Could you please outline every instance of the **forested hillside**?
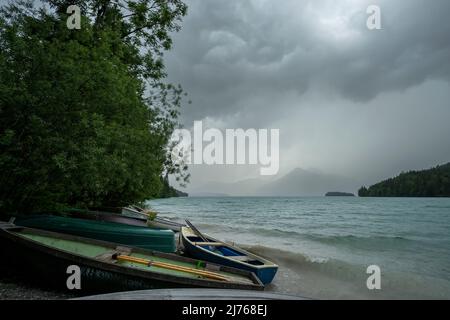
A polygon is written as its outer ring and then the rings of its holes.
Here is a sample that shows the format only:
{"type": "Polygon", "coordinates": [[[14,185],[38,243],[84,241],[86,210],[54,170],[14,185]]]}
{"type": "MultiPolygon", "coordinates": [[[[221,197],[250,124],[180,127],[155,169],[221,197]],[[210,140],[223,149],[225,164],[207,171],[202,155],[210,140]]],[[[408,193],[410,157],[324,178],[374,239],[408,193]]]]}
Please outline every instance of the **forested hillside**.
{"type": "Polygon", "coordinates": [[[370,187],[369,188],[363,187],[359,190],[359,196],[364,197],[372,196],[370,197],[450,197],[450,163],[426,170],[418,171],[413,171],[402,173],[397,177],[385,180],[370,187]]]}

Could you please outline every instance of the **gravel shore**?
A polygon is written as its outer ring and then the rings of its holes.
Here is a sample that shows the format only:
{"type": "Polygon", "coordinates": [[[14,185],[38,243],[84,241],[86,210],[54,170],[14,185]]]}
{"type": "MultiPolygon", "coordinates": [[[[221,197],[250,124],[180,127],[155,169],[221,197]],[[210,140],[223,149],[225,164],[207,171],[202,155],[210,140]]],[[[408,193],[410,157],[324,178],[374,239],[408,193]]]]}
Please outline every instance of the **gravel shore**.
{"type": "Polygon", "coordinates": [[[42,288],[35,285],[31,284],[25,279],[8,271],[3,270],[0,273],[0,300],[55,300],[68,299],[76,296],[59,292],[49,289],[42,288]]]}

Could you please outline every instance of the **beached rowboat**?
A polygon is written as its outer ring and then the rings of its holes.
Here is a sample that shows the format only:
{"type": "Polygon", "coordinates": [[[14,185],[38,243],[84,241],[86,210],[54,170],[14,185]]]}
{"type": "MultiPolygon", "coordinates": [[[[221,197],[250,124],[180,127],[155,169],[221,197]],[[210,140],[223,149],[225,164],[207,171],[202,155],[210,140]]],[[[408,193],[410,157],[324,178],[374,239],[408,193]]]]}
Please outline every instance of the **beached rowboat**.
{"type": "Polygon", "coordinates": [[[0,252],[3,262],[9,266],[24,272],[36,281],[43,282],[49,286],[67,290],[68,267],[74,265],[79,267],[81,271],[81,291],[94,293],[161,288],[185,288],[194,287],[230,289],[263,290],[263,285],[253,273],[170,254],[151,251],[138,248],[125,247],[112,243],[40,230],[14,226],[4,224],[0,226],[0,252]]]}
{"type": "Polygon", "coordinates": [[[123,217],[124,219],[129,218],[137,219],[146,221],[147,228],[148,227],[156,229],[166,229],[171,230],[175,232],[180,232],[181,228],[186,225],[164,218],[158,217],[158,216],[153,219],[149,219],[148,214],[145,209],[140,208],[136,206],[131,206],[129,207],[104,207],[90,208],[89,212],[104,213],[114,214],[123,217]]]}
{"type": "Polygon", "coordinates": [[[215,263],[254,272],[264,285],[271,283],[278,269],[277,265],[263,258],[235,246],[230,245],[208,236],[200,234],[189,227],[183,227],[181,230],[181,238],[184,249],[185,252],[191,256],[196,258],[215,263]]]}
{"type": "Polygon", "coordinates": [[[173,221],[166,219],[158,217],[156,217],[152,220],[148,220],[147,222],[147,226],[151,228],[158,229],[166,229],[171,230],[175,232],[180,232],[183,225],[173,221]]]}
{"type": "Polygon", "coordinates": [[[93,210],[89,210],[71,209],[66,211],[65,214],[71,217],[82,219],[104,221],[136,226],[146,227],[154,229],[167,230],[171,230],[178,233],[183,225],[173,221],[157,217],[152,220],[142,212],[124,208],[122,213],[109,212],[93,210]]]}
{"type": "Polygon", "coordinates": [[[126,245],[164,252],[172,253],[176,251],[175,237],[173,231],[169,230],[157,230],[148,228],[144,226],[139,226],[125,225],[111,222],[90,220],[56,216],[44,215],[16,218],[15,224],[21,226],[63,233],[105,241],[109,241],[126,245]]]}
{"type": "Polygon", "coordinates": [[[240,300],[309,300],[308,298],[297,296],[275,293],[244,290],[220,289],[201,289],[197,288],[193,289],[162,289],[144,290],[112,293],[75,298],[74,300],[192,300],[240,300]]]}
{"type": "Polygon", "coordinates": [[[68,216],[75,218],[89,220],[93,220],[110,222],[128,225],[144,227],[148,227],[147,223],[147,219],[143,217],[139,217],[123,216],[125,215],[109,212],[89,210],[71,209],[63,212],[68,216]]]}
{"type": "Polygon", "coordinates": [[[122,209],[122,215],[124,216],[138,218],[143,218],[147,219],[147,226],[151,228],[160,229],[167,229],[171,230],[175,232],[180,232],[181,228],[186,225],[160,217],[156,217],[153,219],[148,219],[148,216],[143,209],[140,210],[136,208],[129,208],[127,207],[122,209]]]}

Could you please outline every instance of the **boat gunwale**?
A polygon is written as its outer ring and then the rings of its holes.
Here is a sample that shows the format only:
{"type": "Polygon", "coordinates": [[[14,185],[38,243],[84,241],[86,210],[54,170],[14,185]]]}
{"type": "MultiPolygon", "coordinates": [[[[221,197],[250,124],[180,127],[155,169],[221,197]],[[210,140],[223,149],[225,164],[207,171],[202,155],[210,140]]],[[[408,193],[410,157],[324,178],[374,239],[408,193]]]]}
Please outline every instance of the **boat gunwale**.
{"type": "MultiPolygon", "coordinates": [[[[147,221],[147,216],[143,213],[132,208],[126,207],[93,207],[85,211],[81,211],[83,212],[99,214],[112,215],[139,220],[143,221],[147,221]],[[123,213],[124,210],[131,212],[128,215],[123,213]]],[[[185,226],[184,224],[158,217],[155,217],[155,220],[159,220],[164,223],[166,223],[178,228],[185,226]]]]}
{"type": "Polygon", "coordinates": [[[225,282],[211,279],[199,278],[189,278],[177,275],[159,273],[152,270],[145,270],[119,265],[74,253],[47,245],[25,237],[19,233],[15,233],[14,230],[19,230],[34,234],[45,236],[52,236],[62,240],[69,240],[106,247],[108,249],[115,250],[119,247],[132,249],[133,253],[159,257],[175,261],[196,264],[197,260],[172,254],[123,245],[116,243],[93,239],[38,229],[18,226],[0,227],[0,237],[6,237],[27,247],[44,253],[51,256],[82,264],[86,266],[124,275],[128,275],[149,280],[156,280],[169,283],[191,285],[210,287],[227,287],[239,289],[244,288],[255,290],[264,290],[264,285],[254,273],[239,269],[210,263],[212,265],[217,266],[219,271],[244,276],[253,283],[240,283],[235,281],[225,282]]]}
{"type": "Polygon", "coordinates": [[[116,217],[119,218],[126,220],[142,223],[142,226],[147,226],[145,218],[133,217],[111,212],[100,211],[86,210],[88,211],[70,212],[67,214],[71,217],[89,220],[104,221],[112,222],[114,223],[125,224],[125,223],[108,220],[102,217],[107,217],[112,219],[116,217]]]}
{"type": "Polygon", "coordinates": [[[202,251],[203,253],[212,254],[217,257],[225,259],[231,262],[241,264],[251,268],[257,269],[278,268],[278,265],[264,258],[238,247],[236,247],[218,240],[208,235],[206,235],[207,240],[212,240],[212,242],[218,242],[223,243],[223,246],[244,254],[242,255],[252,257],[265,263],[262,265],[255,265],[248,263],[244,261],[240,261],[232,258],[232,256],[228,256],[220,255],[212,251],[206,249],[200,246],[196,245],[189,239],[188,239],[183,230],[191,228],[187,227],[183,227],[180,232],[183,241],[187,241],[190,245],[202,251]]]}
{"type": "MultiPolygon", "coordinates": [[[[129,215],[122,213],[123,216],[132,218],[145,220],[148,221],[148,217],[143,213],[131,208],[124,207],[122,212],[125,211],[132,212],[129,215]]],[[[159,222],[163,224],[167,224],[180,230],[181,232],[181,228],[186,226],[183,224],[163,218],[157,217],[157,215],[154,219],[149,221],[159,222]]]]}
{"type": "Polygon", "coordinates": [[[180,229],[185,226],[181,224],[180,223],[169,220],[164,218],[156,217],[155,218],[155,219],[149,221],[153,221],[161,223],[170,225],[175,227],[179,227],[180,229]]]}
{"type": "MultiPolygon", "coordinates": [[[[56,219],[56,224],[60,222],[69,223],[70,222],[65,222],[61,219],[73,220],[74,221],[70,229],[80,229],[80,224],[89,223],[96,228],[91,228],[92,232],[100,234],[111,233],[108,229],[112,229],[115,234],[122,235],[128,235],[131,230],[137,236],[143,236],[147,237],[158,236],[162,235],[165,237],[171,237],[175,235],[174,231],[169,229],[161,230],[152,229],[145,226],[130,225],[111,221],[104,220],[90,219],[86,219],[79,217],[62,216],[47,214],[49,215],[36,215],[28,217],[20,221],[41,221],[44,219],[56,219]]],[[[44,230],[36,227],[30,229],[44,230]]],[[[18,222],[18,226],[19,226],[21,222],[18,222]]]]}
{"type": "Polygon", "coordinates": [[[70,212],[69,211],[68,216],[74,218],[95,221],[100,221],[133,226],[144,227],[151,229],[165,230],[169,230],[175,233],[180,232],[182,224],[172,221],[163,218],[157,217],[153,220],[149,220],[145,218],[145,216],[141,214],[142,217],[133,216],[129,215],[110,212],[101,211],[97,211],[87,210],[88,211],[70,212]],[[161,226],[150,224],[153,222],[157,224],[161,224],[161,226]]]}

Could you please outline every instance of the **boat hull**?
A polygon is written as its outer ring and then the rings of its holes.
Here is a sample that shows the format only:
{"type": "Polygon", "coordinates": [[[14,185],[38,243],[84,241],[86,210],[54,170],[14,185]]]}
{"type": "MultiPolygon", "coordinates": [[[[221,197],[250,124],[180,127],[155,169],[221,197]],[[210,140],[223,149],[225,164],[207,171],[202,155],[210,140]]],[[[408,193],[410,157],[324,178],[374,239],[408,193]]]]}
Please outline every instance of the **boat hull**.
{"type": "Polygon", "coordinates": [[[107,294],[81,297],[72,300],[197,300],[227,300],[225,301],[235,300],[311,300],[304,297],[273,293],[269,293],[256,291],[236,290],[228,289],[224,290],[220,289],[185,289],[159,289],[122,292],[107,294]]]}
{"type": "Polygon", "coordinates": [[[166,229],[171,230],[175,232],[180,232],[182,225],[171,221],[169,220],[156,217],[154,220],[149,220],[147,223],[148,227],[156,229],[162,229],[162,230],[166,229]]]}
{"type": "MultiPolygon", "coordinates": [[[[262,283],[266,285],[272,282],[278,270],[278,266],[274,264],[271,264],[264,266],[259,265],[257,266],[250,265],[246,263],[242,263],[241,261],[233,260],[228,257],[215,254],[209,250],[205,250],[195,244],[187,238],[187,237],[182,230],[181,235],[182,242],[185,252],[190,256],[201,260],[208,261],[214,263],[240,269],[255,273],[262,283]]],[[[243,255],[250,256],[251,254],[239,248],[227,247],[234,250],[238,249],[243,255]]],[[[217,240],[213,238],[207,238],[211,242],[217,242],[217,240]]],[[[228,246],[224,243],[223,248],[228,246]]]]}
{"type": "MultiPolygon", "coordinates": [[[[170,220],[158,217],[156,217],[152,220],[147,220],[146,223],[148,227],[156,229],[166,229],[171,230],[175,232],[180,232],[182,227],[185,225],[170,220]]],[[[122,215],[126,217],[134,218],[139,219],[145,218],[146,220],[147,216],[142,212],[140,212],[130,208],[123,208],[122,211],[122,215]]]]}
{"type": "Polygon", "coordinates": [[[16,225],[21,226],[69,234],[77,236],[118,243],[126,245],[164,252],[173,253],[176,251],[176,246],[174,234],[171,230],[156,230],[145,227],[117,224],[119,223],[71,218],[54,216],[33,216],[31,217],[16,219],[16,225]]]}
{"type": "Polygon", "coordinates": [[[147,220],[144,218],[125,216],[121,214],[99,211],[93,211],[89,210],[89,211],[73,209],[68,211],[67,210],[67,215],[74,218],[89,220],[103,221],[110,222],[127,225],[143,227],[147,227],[147,220]]]}
{"type": "MultiPolygon", "coordinates": [[[[64,291],[69,291],[77,295],[105,293],[122,291],[169,288],[210,288],[256,290],[262,290],[263,286],[257,281],[250,283],[233,283],[218,281],[208,281],[203,279],[189,278],[160,274],[153,272],[147,272],[140,269],[130,268],[90,258],[74,253],[56,249],[16,235],[9,230],[20,230],[24,229],[28,232],[44,235],[50,235],[59,239],[69,239],[78,241],[82,243],[94,243],[103,245],[111,249],[117,248],[117,244],[43,231],[17,227],[11,228],[0,228],[0,252],[2,256],[2,261],[8,261],[8,266],[21,273],[34,283],[64,291]],[[81,290],[69,290],[67,286],[68,274],[68,267],[74,265],[79,266],[81,273],[81,290]]],[[[197,261],[171,254],[159,253],[132,247],[135,253],[161,256],[170,261],[194,264],[199,262],[197,261]]],[[[238,271],[221,266],[217,266],[218,270],[244,275],[238,271]]],[[[246,273],[249,279],[256,276],[246,273]]]]}

